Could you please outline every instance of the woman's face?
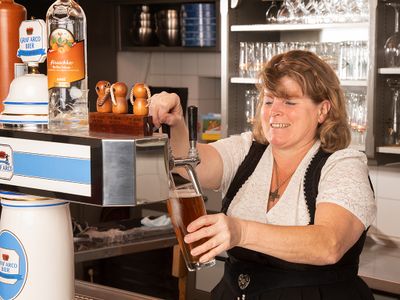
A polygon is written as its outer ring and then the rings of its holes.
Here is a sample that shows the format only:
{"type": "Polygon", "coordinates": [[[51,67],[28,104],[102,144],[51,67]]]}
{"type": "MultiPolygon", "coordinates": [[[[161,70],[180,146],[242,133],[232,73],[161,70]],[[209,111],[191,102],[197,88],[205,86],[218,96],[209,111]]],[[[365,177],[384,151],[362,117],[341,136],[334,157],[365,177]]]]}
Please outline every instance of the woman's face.
{"type": "Polygon", "coordinates": [[[279,89],[279,94],[283,94],[282,98],[274,96],[272,92],[266,90],[263,101],[263,105],[261,113],[263,133],[270,144],[275,148],[288,149],[292,148],[295,149],[309,144],[315,140],[318,124],[324,121],[326,114],[329,109],[329,102],[326,100],[319,104],[315,104],[308,96],[304,95],[300,86],[293,80],[286,76],[280,80],[279,89]]]}

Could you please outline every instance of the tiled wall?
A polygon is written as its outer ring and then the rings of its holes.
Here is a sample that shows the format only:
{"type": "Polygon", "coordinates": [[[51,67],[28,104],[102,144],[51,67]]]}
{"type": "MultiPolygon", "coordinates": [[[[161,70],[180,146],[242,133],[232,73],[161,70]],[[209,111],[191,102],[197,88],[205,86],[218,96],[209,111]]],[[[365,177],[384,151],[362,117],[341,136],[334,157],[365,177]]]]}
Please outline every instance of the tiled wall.
{"type": "Polygon", "coordinates": [[[371,226],[370,233],[379,237],[380,236],[391,239],[399,243],[400,241],[400,165],[395,166],[370,166],[370,175],[375,191],[378,211],[374,226],[371,226]]]}
{"type": "Polygon", "coordinates": [[[188,105],[195,105],[199,107],[199,114],[205,114],[209,112],[220,113],[220,53],[193,53],[175,52],[171,53],[167,52],[119,52],[117,57],[118,65],[118,80],[126,83],[129,87],[137,82],[146,82],[149,86],[187,87],[189,90],[189,98],[188,105]]]}

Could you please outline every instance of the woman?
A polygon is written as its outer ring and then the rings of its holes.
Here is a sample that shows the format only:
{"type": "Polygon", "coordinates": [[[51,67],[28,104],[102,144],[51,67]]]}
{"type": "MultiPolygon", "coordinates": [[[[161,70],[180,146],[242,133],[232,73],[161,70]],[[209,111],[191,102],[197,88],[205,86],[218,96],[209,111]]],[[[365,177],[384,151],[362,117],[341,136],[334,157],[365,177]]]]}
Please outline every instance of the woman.
{"type": "MultiPolygon", "coordinates": [[[[357,276],[359,255],[362,249],[367,229],[375,217],[376,209],[373,193],[369,183],[367,161],[363,153],[348,148],[350,138],[344,97],[338,78],[329,65],[310,52],[302,51],[291,51],[272,58],[261,73],[260,96],[253,132],[230,137],[207,145],[197,145],[201,161],[196,170],[201,183],[205,187],[222,191],[225,196],[222,213],[200,217],[189,225],[185,242],[190,243],[206,237],[206,242],[192,250],[192,255],[201,255],[200,261],[206,261],[227,250],[229,256],[225,264],[224,277],[212,292],[213,299],[352,299],[373,299],[372,294],[364,282],[357,276]]],[[[161,93],[153,96],[150,109],[155,124],[166,123],[171,126],[171,144],[175,155],[180,156],[186,155],[188,148],[187,133],[177,95],[161,93]]]]}

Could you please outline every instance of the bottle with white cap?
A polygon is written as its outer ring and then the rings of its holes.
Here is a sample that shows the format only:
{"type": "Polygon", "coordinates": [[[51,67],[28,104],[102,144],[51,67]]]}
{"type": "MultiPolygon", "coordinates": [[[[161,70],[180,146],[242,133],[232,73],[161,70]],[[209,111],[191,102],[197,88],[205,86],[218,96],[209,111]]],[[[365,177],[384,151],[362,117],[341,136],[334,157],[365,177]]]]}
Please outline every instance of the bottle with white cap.
{"type": "Polygon", "coordinates": [[[73,0],[56,0],[47,11],[46,20],[49,37],[49,43],[47,63],[47,68],[49,95],[49,128],[52,130],[88,130],[88,99],[86,54],[87,56],[86,21],[85,14],[81,7],[73,0]]]}

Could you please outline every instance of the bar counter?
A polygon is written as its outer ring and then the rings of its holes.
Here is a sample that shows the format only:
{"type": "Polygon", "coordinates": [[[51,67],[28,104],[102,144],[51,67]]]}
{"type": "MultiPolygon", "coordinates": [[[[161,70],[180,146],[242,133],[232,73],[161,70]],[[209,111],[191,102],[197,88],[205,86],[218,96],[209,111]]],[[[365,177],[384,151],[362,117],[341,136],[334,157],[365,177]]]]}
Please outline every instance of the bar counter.
{"type": "MultiPolygon", "coordinates": [[[[395,244],[385,245],[379,244],[368,237],[360,259],[359,274],[371,289],[385,292],[397,295],[400,295],[400,246],[395,244]]],[[[81,262],[90,260],[103,258],[156,249],[171,247],[178,243],[173,232],[167,230],[162,234],[145,238],[125,244],[118,244],[107,247],[78,252],[74,253],[76,262],[81,262]]],[[[104,299],[122,300],[126,298],[105,298],[104,299]]],[[[152,298],[128,298],[131,299],[154,299],[152,298]]],[[[92,300],[98,300],[96,297],[92,300]]]]}
{"type": "Polygon", "coordinates": [[[400,246],[395,244],[387,245],[382,245],[375,242],[368,238],[361,255],[360,262],[359,274],[372,290],[382,291],[398,295],[400,295],[400,246]]]}
{"type": "Polygon", "coordinates": [[[137,293],[127,291],[96,284],[78,280],[75,280],[75,296],[74,300],[160,300],[160,298],[156,298],[137,293]]]}

